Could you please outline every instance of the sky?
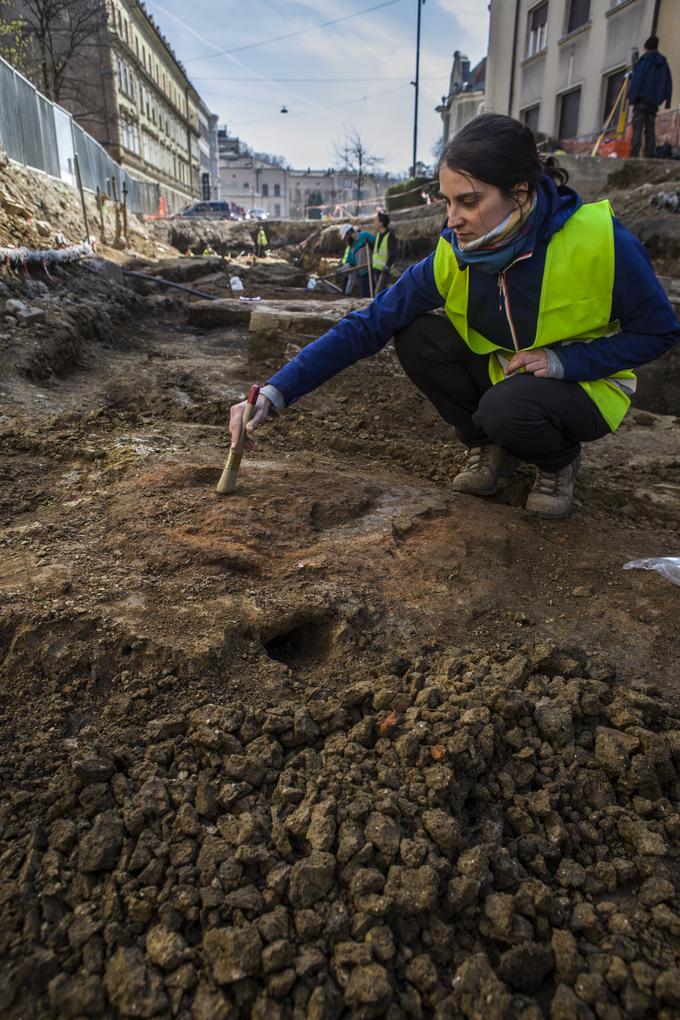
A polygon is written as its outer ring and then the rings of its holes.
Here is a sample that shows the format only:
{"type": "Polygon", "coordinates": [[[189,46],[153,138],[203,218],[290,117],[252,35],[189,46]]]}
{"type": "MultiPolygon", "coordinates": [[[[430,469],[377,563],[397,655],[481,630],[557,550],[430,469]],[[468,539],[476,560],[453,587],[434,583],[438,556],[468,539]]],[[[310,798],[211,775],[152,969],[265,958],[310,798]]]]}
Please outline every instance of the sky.
{"type": "MultiPolygon", "coordinates": [[[[228,0],[146,0],[146,5],[208,107],[228,129],[255,150],[281,155],[295,168],[326,168],[334,163],[334,151],[349,131],[356,130],[371,153],[384,159],[383,169],[398,173],[406,171],[412,163],[415,65],[417,0],[228,0]],[[338,23],[317,27],[340,18],[338,23]]],[[[486,53],[488,32],[488,0],[426,0],[421,9],[421,37],[418,160],[433,163],[432,148],[441,134],[442,120],[433,109],[447,92],[454,50],[458,49],[475,63],[486,53]]]]}

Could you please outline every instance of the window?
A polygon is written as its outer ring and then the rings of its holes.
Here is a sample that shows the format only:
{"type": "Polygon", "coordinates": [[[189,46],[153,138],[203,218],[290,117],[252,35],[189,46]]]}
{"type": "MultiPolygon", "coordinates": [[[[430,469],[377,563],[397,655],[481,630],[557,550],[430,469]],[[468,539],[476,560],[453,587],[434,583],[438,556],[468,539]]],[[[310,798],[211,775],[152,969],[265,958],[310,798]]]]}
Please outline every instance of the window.
{"type": "Polygon", "coordinates": [[[548,4],[544,3],[529,12],[529,27],[527,49],[527,58],[531,57],[544,49],[547,44],[547,26],[548,4]]]}
{"type": "Polygon", "coordinates": [[[559,131],[558,135],[560,139],[565,139],[576,138],[578,131],[578,125],[581,91],[580,87],[562,95],[560,106],[559,131]]]}
{"type": "Polygon", "coordinates": [[[269,195],[269,186],[267,183],[263,183],[262,186],[262,197],[268,197],[269,195]]]}
{"type": "Polygon", "coordinates": [[[569,11],[569,16],[567,26],[567,33],[572,32],[589,22],[590,18],[590,0],[571,0],[569,11]]]}
{"type": "Polygon", "coordinates": [[[274,196],[276,197],[280,197],[280,184],[275,184],[274,187],[274,196]]]}
{"type": "Polygon", "coordinates": [[[124,117],[121,120],[121,137],[123,146],[130,151],[139,155],[139,132],[137,124],[124,117]]]}
{"type": "MultiPolygon", "coordinates": [[[[281,213],[281,208],[280,204],[275,204],[274,211],[274,213],[276,217],[280,217],[281,213]]],[[[278,185],[274,187],[278,187],[278,185]]]]}
{"type": "Polygon", "coordinates": [[[535,134],[538,129],[540,107],[540,103],[527,109],[522,112],[522,122],[535,134]]]}
{"type": "Polygon", "coordinates": [[[623,68],[605,77],[605,81],[606,85],[603,115],[603,124],[605,123],[618,98],[626,76],[626,70],[623,68]]]}

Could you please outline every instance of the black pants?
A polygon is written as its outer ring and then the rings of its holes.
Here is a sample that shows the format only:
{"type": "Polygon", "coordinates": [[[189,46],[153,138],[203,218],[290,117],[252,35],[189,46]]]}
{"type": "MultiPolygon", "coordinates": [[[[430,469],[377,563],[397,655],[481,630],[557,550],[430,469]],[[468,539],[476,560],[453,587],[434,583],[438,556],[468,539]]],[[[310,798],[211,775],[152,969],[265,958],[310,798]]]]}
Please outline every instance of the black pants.
{"type": "Polygon", "coordinates": [[[596,406],[578,383],[541,378],[523,372],[492,386],[488,371],[488,356],[475,355],[463,341],[449,320],[441,316],[428,314],[418,318],[405,330],[395,336],[395,347],[399,360],[407,375],[432,403],[446,422],[454,426],[458,438],[467,446],[497,443],[518,458],[548,472],[557,472],[569,464],[579,455],[581,443],[596,440],[608,434],[610,430],[596,406]]]}
{"type": "Polygon", "coordinates": [[[656,152],[655,129],[655,120],[657,108],[643,103],[634,104],[633,121],[632,156],[636,157],[640,155],[642,136],[643,130],[645,137],[644,152],[645,158],[654,158],[656,152]]]}

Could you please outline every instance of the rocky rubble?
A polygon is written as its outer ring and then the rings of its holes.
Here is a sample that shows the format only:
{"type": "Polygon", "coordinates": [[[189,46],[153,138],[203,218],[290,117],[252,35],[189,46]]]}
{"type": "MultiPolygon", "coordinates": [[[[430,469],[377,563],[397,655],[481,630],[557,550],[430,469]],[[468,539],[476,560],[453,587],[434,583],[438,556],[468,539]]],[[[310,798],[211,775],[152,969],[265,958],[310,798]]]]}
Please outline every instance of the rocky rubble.
{"type": "MultiPolygon", "coordinates": [[[[9,160],[4,149],[0,145],[0,245],[26,246],[32,249],[43,249],[53,245],[57,234],[63,235],[68,242],[78,243],[84,239],[85,231],[79,194],[75,188],[35,170],[14,163],[9,160]]],[[[85,198],[90,234],[102,251],[110,257],[123,258],[115,253],[125,249],[124,240],[121,236],[122,216],[116,217],[112,201],[105,202],[100,215],[94,194],[86,190],[85,198]]],[[[169,246],[153,239],[142,217],[128,212],[128,234],[129,250],[153,256],[168,254],[169,246]]]]}
{"type": "Polygon", "coordinates": [[[95,258],[54,269],[48,281],[4,270],[0,275],[0,337],[5,381],[16,378],[27,379],[35,383],[64,375],[89,363],[98,348],[106,346],[121,347],[129,343],[128,332],[132,316],[139,313],[141,302],[135,293],[124,285],[120,268],[107,260],[95,258]]]}
{"type": "Polygon", "coordinates": [[[52,739],[49,753],[25,741],[1,772],[5,793],[0,811],[1,929],[0,1008],[4,1017],[173,1017],[209,1020],[236,1018],[457,1017],[473,1020],[642,1020],[680,1017],[680,914],[677,898],[679,722],[651,690],[620,687],[608,665],[576,648],[558,648],[545,643],[488,655],[457,648],[413,661],[394,659],[373,675],[349,677],[339,693],[309,687],[304,698],[258,712],[234,701],[194,705],[186,694],[171,715],[125,717],[52,739]]]}

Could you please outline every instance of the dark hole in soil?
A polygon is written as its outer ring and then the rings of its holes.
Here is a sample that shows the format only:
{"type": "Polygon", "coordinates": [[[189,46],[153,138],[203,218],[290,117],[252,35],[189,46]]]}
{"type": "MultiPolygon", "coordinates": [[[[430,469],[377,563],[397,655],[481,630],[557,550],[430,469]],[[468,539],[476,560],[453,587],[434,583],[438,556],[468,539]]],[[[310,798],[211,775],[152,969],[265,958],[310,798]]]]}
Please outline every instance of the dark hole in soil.
{"type": "Polygon", "coordinates": [[[292,628],[274,636],[263,643],[266,653],[270,658],[291,666],[321,659],[327,655],[330,647],[331,639],[329,623],[328,619],[323,618],[301,623],[292,628]]]}

